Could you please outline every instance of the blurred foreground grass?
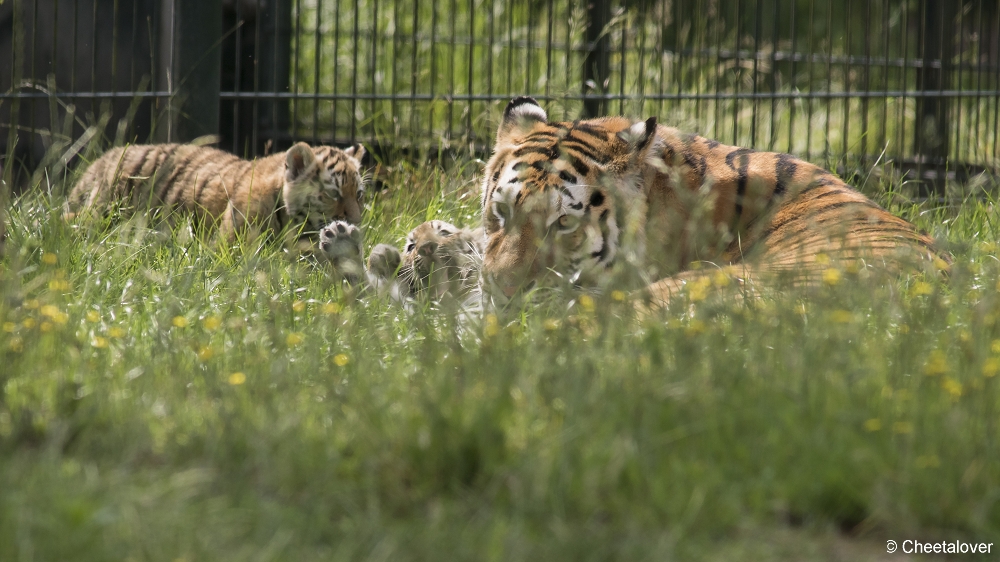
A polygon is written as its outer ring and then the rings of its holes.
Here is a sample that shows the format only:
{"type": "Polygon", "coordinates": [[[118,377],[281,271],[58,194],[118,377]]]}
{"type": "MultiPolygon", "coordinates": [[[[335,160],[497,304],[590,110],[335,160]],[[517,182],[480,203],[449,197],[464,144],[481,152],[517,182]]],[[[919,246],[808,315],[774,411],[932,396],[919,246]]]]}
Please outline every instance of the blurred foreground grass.
{"type": "MultiPolygon", "coordinates": [[[[957,264],[948,282],[914,277],[884,287],[845,272],[819,290],[773,291],[751,301],[690,295],[663,313],[638,319],[620,293],[542,303],[508,319],[487,318],[461,323],[450,311],[424,306],[409,314],[379,299],[357,300],[334,285],[321,267],[290,259],[268,244],[228,250],[203,242],[183,224],[171,233],[149,230],[141,221],[84,229],[61,222],[58,198],[32,194],[15,201],[0,282],[0,560],[355,560],[721,560],[882,559],[885,538],[1000,540],[1000,269],[996,209],[985,198],[952,209],[894,205],[954,248],[957,264]]],[[[447,171],[396,167],[368,210],[366,243],[399,242],[409,229],[430,217],[470,225],[478,219],[477,165],[472,163],[447,171]]]]}

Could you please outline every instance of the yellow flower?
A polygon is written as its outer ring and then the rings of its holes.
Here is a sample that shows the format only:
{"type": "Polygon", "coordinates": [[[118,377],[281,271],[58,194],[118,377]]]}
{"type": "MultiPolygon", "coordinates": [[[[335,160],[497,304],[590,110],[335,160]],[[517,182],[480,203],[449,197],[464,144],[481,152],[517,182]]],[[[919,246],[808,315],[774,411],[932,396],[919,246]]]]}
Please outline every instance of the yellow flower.
{"type": "Polygon", "coordinates": [[[29,309],[29,310],[38,308],[40,306],[40,302],[36,299],[28,299],[23,304],[24,308],[29,309]]]}
{"type": "Polygon", "coordinates": [[[10,350],[15,352],[19,352],[23,351],[23,340],[19,337],[16,336],[11,338],[8,344],[10,350]]]}
{"type": "Polygon", "coordinates": [[[220,327],[222,322],[220,318],[216,316],[206,316],[202,321],[204,328],[210,331],[214,331],[220,327]]]}
{"type": "Polygon", "coordinates": [[[68,315],[60,310],[54,305],[46,305],[41,307],[41,314],[50,318],[56,323],[63,324],[68,321],[68,315]]]}
{"type": "Polygon", "coordinates": [[[559,320],[550,318],[543,321],[543,328],[548,331],[553,331],[557,330],[560,326],[559,320]]]}
{"type": "Polygon", "coordinates": [[[41,332],[48,332],[52,330],[53,326],[54,325],[50,322],[48,321],[44,321],[40,324],[39,328],[41,332]]]}
{"type": "Polygon", "coordinates": [[[228,378],[228,383],[231,385],[236,386],[244,384],[246,380],[245,374],[241,372],[235,372],[230,374],[228,378]]]}
{"type": "Polygon", "coordinates": [[[861,265],[857,262],[851,262],[846,265],[845,270],[848,273],[852,275],[857,275],[861,270],[861,265]]]}
{"type": "Polygon", "coordinates": [[[949,368],[945,354],[940,350],[935,349],[931,352],[924,367],[925,374],[929,376],[941,375],[949,372],[949,368]]]}
{"type": "Polygon", "coordinates": [[[119,327],[115,326],[116,327],[110,327],[107,332],[109,337],[114,338],[120,338],[125,336],[125,330],[119,327]]]}
{"type": "Polygon", "coordinates": [[[179,328],[183,328],[187,326],[188,322],[186,318],[182,316],[175,316],[172,320],[172,326],[179,328]]]}
{"type": "Polygon", "coordinates": [[[928,455],[920,456],[916,457],[916,466],[919,468],[936,468],[940,466],[940,460],[938,456],[933,454],[928,455]]]}
{"type": "Polygon", "coordinates": [[[49,265],[55,265],[58,261],[57,255],[50,253],[44,253],[41,259],[42,262],[49,265]]]}
{"type": "Polygon", "coordinates": [[[334,356],[333,361],[338,367],[342,367],[346,366],[349,362],[349,358],[345,353],[340,353],[334,356]]]}
{"type": "Polygon", "coordinates": [[[933,264],[935,268],[939,271],[945,271],[951,269],[947,262],[939,257],[938,257],[933,260],[933,264]]]}
{"type": "Polygon", "coordinates": [[[831,311],[829,315],[830,319],[833,323],[843,324],[850,323],[853,319],[853,314],[847,310],[840,309],[838,310],[831,311]]]}
{"type": "Polygon", "coordinates": [[[90,322],[95,323],[99,321],[100,317],[99,313],[93,310],[88,310],[85,315],[85,318],[90,322]]]}
{"type": "Polygon", "coordinates": [[[945,377],[942,382],[942,388],[947,392],[954,398],[959,398],[962,394],[963,388],[962,384],[958,381],[950,377],[945,377]]]}
{"type": "Polygon", "coordinates": [[[306,306],[305,302],[304,302],[300,300],[295,300],[292,305],[292,308],[294,312],[301,312],[305,310],[306,306]]]}
{"type": "Polygon", "coordinates": [[[869,432],[875,432],[880,430],[882,426],[882,421],[878,418],[873,418],[865,421],[864,426],[865,430],[869,432]]]}
{"type": "Polygon", "coordinates": [[[107,348],[109,344],[108,339],[100,336],[95,336],[91,342],[92,346],[99,349],[107,348]]]}
{"type": "Polygon", "coordinates": [[[982,369],[982,373],[984,377],[990,378],[995,376],[1000,370],[1000,360],[994,357],[991,357],[986,360],[983,365],[982,369]]]}
{"type": "Polygon", "coordinates": [[[972,338],[971,333],[967,330],[963,329],[959,331],[959,337],[960,341],[968,343],[972,338]]]}
{"type": "Polygon", "coordinates": [[[292,347],[298,345],[304,341],[304,335],[300,332],[290,332],[286,337],[286,342],[287,346],[292,347]]]}
{"type": "Polygon", "coordinates": [[[615,301],[619,302],[624,301],[626,296],[624,292],[620,290],[613,290],[611,293],[611,298],[615,301]]]}
{"type": "Polygon", "coordinates": [[[26,329],[30,329],[32,328],[36,325],[36,321],[34,318],[28,317],[29,318],[25,318],[22,322],[22,326],[26,329]]]}
{"type": "Polygon", "coordinates": [[[822,265],[826,265],[830,263],[830,257],[824,253],[820,253],[815,256],[815,262],[822,265]]]}
{"type": "Polygon", "coordinates": [[[586,311],[591,313],[595,308],[595,304],[593,298],[588,295],[584,294],[579,297],[579,303],[582,308],[586,311]]]}
{"type": "Polygon", "coordinates": [[[899,434],[909,434],[913,432],[913,427],[912,423],[908,422],[898,421],[893,424],[893,432],[899,434]]]}
{"type": "Polygon", "coordinates": [[[338,314],[341,310],[341,305],[338,303],[329,302],[331,303],[325,303],[322,308],[322,311],[327,314],[338,314]]]}
{"type": "Polygon", "coordinates": [[[991,341],[991,350],[993,353],[1000,354],[1000,339],[996,339],[991,341]]]}
{"type": "Polygon", "coordinates": [[[214,352],[212,348],[208,346],[201,346],[198,351],[197,354],[199,360],[204,362],[210,360],[214,356],[214,352]]]}
{"type": "Polygon", "coordinates": [[[697,319],[693,319],[690,323],[685,330],[686,335],[693,336],[701,333],[705,331],[706,327],[705,323],[702,321],[697,319]]]}
{"type": "Polygon", "coordinates": [[[3,323],[3,331],[8,333],[12,333],[16,331],[17,325],[13,322],[8,321],[3,323]]]}
{"type": "Polygon", "coordinates": [[[492,337],[498,334],[499,332],[498,320],[496,316],[492,314],[488,314],[485,319],[484,334],[487,337],[492,337]]]}
{"type": "Polygon", "coordinates": [[[726,274],[723,270],[719,270],[713,277],[713,282],[716,287],[723,288],[728,286],[731,282],[730,276],[726,274]]]}
{"type": "Polygon", "coordinates": [[[934,290],[933,286],[927,282],[919,281],[913,285],[911,290],[911,294],[915,296],[929,295],[933,294],[934,290]]]}
{"type": "Polygon", "coordinates": [[[704,300],[708,295],[708,290],[711,284],[711,280],[707,277],[701,277],[688,284],[688,294],[691,301],[696,302],[704,300]]]}
{"type": "Polygon", "coordinates": [[[841,273],[840,270],[833,268],[829,268],[824,271],[822,276],[823,278],[823,282],[831,286],[837,285],[840,281],[841,277],[841,273]]]}
{"type": "Polygon", "coordinates": [[[69,282],[65,280],[55,279],[49,282],[48,286],[51,291],[60,292],[68,291],[71,286],[69,282]]]}

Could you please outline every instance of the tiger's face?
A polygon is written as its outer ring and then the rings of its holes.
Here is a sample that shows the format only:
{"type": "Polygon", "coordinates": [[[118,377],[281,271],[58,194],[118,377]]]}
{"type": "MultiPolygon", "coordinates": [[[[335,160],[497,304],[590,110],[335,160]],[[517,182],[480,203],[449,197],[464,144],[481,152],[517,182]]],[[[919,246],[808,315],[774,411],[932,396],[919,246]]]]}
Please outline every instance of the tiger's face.
{"type": "Polygon", "coordinates": [[[517,293],[554,277],[578,284],[589,284],[613,263],[619,249],[624,201],[639,195],[642,188],[644,166],[637,165],[651,150],[656,129],[655,118],[635,123],[623,118],[605,118],[574,122],[549,123],[545,112],[532,98],[515,98],[508,104],[498,131],[494,153],[485,169],[482,203],[486,242],[482,273],[484,291],[503,304],[517,293]]]}
{"type": "Polygon", "coordinates": [[[344,150],[327,146],[311,147],[304,143],[297,143],[286,152],[285,173],[283,191],[284,203],[292,224],[301,229],[303,235],[312,235],[321,230],[325,225],[338,220],[353,224],[359,224],[364,203],[365,187],[361,171],[361,159],[366,151],[360,144],[344,150]]]}

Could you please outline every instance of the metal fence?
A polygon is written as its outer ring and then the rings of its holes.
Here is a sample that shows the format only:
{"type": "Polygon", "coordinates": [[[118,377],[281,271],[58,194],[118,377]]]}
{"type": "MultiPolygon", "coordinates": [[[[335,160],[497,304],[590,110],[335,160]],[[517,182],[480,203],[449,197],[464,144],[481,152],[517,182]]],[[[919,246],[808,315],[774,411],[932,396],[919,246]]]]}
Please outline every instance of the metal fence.
{"type": "Polygon", "coordinates": [[[887,160],[930,176],[1000,169],[1000,7],[997,0],[594,0],[587,2],[552,0],[9,0],[0,5],[0,144],[0,149],[26,170],[38,165],[54,143],[67,152],[92,123],[111,142],[189,139],[200,134],[219,133],[223,147],[245,156],[280,149],[297,140],[342,144],[361,141],[382,155],[434,152],[481,154],[488,151],[501,107],[511,96],[529,94],[543,101],[553,118],[567,119],[611,113],[647,116],[733,144],[790,152],[829,165],[887,160]]]}

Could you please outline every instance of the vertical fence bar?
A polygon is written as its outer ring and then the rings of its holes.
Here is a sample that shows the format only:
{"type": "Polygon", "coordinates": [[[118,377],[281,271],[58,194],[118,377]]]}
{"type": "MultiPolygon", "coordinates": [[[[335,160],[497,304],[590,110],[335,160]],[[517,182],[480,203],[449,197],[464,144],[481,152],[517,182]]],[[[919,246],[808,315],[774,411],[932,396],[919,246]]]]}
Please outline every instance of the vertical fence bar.
{"type": "Polygon", "coordinates": [[[163,38],[171,56],[164,69],[170,73],[170,80],[164,82],[171,83],[174,109],[167,117],[169,122],[166,141],[188,141],[203,135],[219,133],[219,98],[221,83],[221,63],[222,7],[221,0],[163,0],[170,16],[164,23],[164,27],[169,36],[163,38]]]}
{"type": "Polygon", "coordinates": [[[887,119],[888,120],[889,95],[890,85],[890,71],[889,62],[891,58],[891,48],[890,43],[891,29],[889,16],[890,12],[890,2],[887,0],[881,0],[883,8],[882,13],[882,24],[884,36],[883,51],[884,55],[883,76],[883,93],[882,116],[880,126],[879,149],[887,153],[889,140],[887,119]]]}
{"type": "Polygon", "coordinates": [[[776,143],[776,137],[777,129],[776,125],[777,99],[776,95],[778,91],[777,78],[778,73],[777,68],[777,54],[779,46],[779,37],[778,33],[779,23],[779,19],[778,8],[779,0],[771,0],[773,9],[771,18],[772,34],[772,38],[770,62],[770,92],[772,95],[770,102],[770,113],[768,137],[768,150],[773,151],[776,143]]]}
{"type": "MultiPolygon", "coordinates": [[[[796,25],[796,14],[797,0],[791,0],[790,19],[790,40],[791,48],[790,77],[789,90],[794,92],[797,83],[796,66],[798,55],[798,51],[796,25]]],[[[787,148],[786,152],[793,153],[794,149],[793,142],[795,118],[799,97],[789,97],[789,116],[787,148]]]]}
{"type": "MultiPolygon", "coordinates": [[[[341,30],[340,26],[341,16],[341,0],[335,0],[334,15],[334,33],[333,56],[333,87],[332,92],[335,94],[340,94],[340,71],[339,50],[341,39],[341,30]]],[[[332,105],[332,133],[333,141],[336,142],[339,138],[338,112],[341,101],[335,98],[332,105]]]]}
{"type": "MultiPolygon", "coordinates": [[[[871,0],[866,0],[864,24],[864,67],[862,81],[862,92],[867,93],[871,85],[870,80],[870,75],[872,63],[871,56],[871,0]]],[[[869,133],[868,122],[869,98],[866,94],[861,97],[861,114],[862,120],[860,142],[860,150],[859,148],[861,166],[864,167],[866,163],[867,147],[867,141],[869,133]]],[[[882,56],[888,57],[888,52],[882,56]]]]}
{"type": "MultiPolygon", "coordinates": [[[[808,82],[808,92],[806,102],[806,141],[805,158],[810,161],[812,157],[812,131],[813,109],[813,102],[815,90],[814,77],[814,69],[816,62],[815,33],[809,33],[809,43],[808,82]]],[[[809,23],[810,21],[809,29],[815,30],[815,2],[810,2],[809,23]]]]}
{"type": "Polygon", "coordinates": [[[474,56],[475,38],[475,0],[469,0],[468,10],[469,24],[468,71],[468,84],[467,89],[468,99],[466,115],[466,143],[468,147],[470,156],[474,154],[475,133],[472,126],[473,118],[473,106],[474,76],[475,60],[474,56]]]}
{"type": "Polygon", "coordinates": [[[734,84],[733,113],[733,124],[732,145],[739,145],[739,109],[740,105],[739,100],[742,73],[741,68],[741,57],[740,48],[742,37],[742,4],[741,0],[736,0],[736,33],[734,43],[734,55],[735,59],[734,68],[734,84]]]}
{"type": "Polygon", "coordinates": [[[611,6],[609,0],[594,0],[588,5],[586,34],[587,50],[584,65],[584,77],[582,91],[586,95],[589,87],[593,89],[593,94],[601,97],[587,96],[584,102],[584,112],[586,116],[594,117],[606,114],[606,100],[604,82],[608,78],[610,70],[610,60],[608,44],[609,38],[604,31],[611,19],[611,6]]]}
{"type": "Polygon", "coordinates": [[[899,132],[896,138],[897,142],[896,154],[902,159],[906,154],[906,94],[909,90],[910,76],[910,25],[910,11],[908,3],[901,6],[900,25],[902,32],[902,55],[903,63],[900,69],[899,88],[901,95],[896,120],[899,124],[899,132]]]}
{"type": "Polygon", "coordinates": [[[841,159],[846,165],[850,147],[849,142],[849,123],[851,96],[851,81],[850,81],[852,62],[851,53],[851,33],[852,29],[851,14],[851,8],[852,0],[844,0],[845,12],[845,17],[844,21],[845,27],[844,52],[844,66],[843,75],[845,96],[843,104],[842,153],[841,159]]]}
{"type": "Polygon", "coordinates": [[[952,8],[950,0],[925,0],[920,24],[922,38],[920,55],[923,62],[917,70],[916,88],[918,93],[915,129],[915,138],[916,156],[919,164],[941,165],[947,158],[949,151],[948,126],[948,106],[942,94],[949,82],[950,46],[953,37],[945,35],[945,29],[954,29],[951,18],[952,8]]]}
{"type": "MultiPolygon", "coordinates": [[[[826,89],[827,93],[831,93],[833,89],[833,8],[834,2],[828,3],[827,33],[826,52],[827,64],[827,78],[826,89]]],[[[830,130],[831,122],[831,110],[833,103],[832,98],[827,98],[824,103],[826,111],[824,143],[824,152],[823,154],[825,166],[829,167],[831,155],[830,130]]]]}
{"type": "MultiPolygon", "coordinates": [[[[982,0],[977,3],[977,12],[976,21],[978,22],[977,39],[975,58],[976,84],[975,109],[975,117],[974,134],[978,138],[980,131],[981,98],[982,86],[982,72],[984,64],[983,57],[984,30],[983,25],[984,16],[982,6],[982,0]]],[[[981,155],[980,153],[981,143],[975,142],[974,151],[973,157],[976,164],[981,162],[981,155]]]]}
{"type": "Polygon", "coordinates": [[[416,120],[417,110],[416,105],[416,101],[418,74],[418,68],[417,64],[418,56],[418,38],[417,33],[419,29],[419,10],[420,2],[413,0],[413,7],[411,29],[411,74],[410,103],[409,128],[408,135],[412,138],[417,134],[416,120]]]}
{"type": "Polygon", "coordinates": [[[751,127],[751,131],[750,146],[756,146],[757,142],[757,124],[758,116],[759,68],[760,43],[762,20],[762,0],[755,0],[754,41],[754,51],[753,55],[751,76],[752,86],[751,127]]]}
{"type": "MultiPolygon", "coordinates": [[[[965,1],[958,10],[958,25],[959,45],[956,78],[954,81],[954,89],[962,93],[965,89],[965,85],[963,80],[964,74],[964,68],[966,63],[964,18],[965,8],[965,1]]],[[[951,101],[951,106],[955,108],[954,112],[955,130],[957,132],[962,130],[962,114],[967,104],[967,98],[960,96],[951,101]]],[[[959,133],[955,135],[954,150],[952,155],[955,162],[962,162],[962,140],[965,135],[959,133]]],[[[952,133],[950,129],[945,132],[950,137],[952,133]]],[[[954,22],[951,22],[950,28],[954,30],[954,22]]]]}
{"type": "Polygon", "coordinates": [[[322,0],[315,0],[314,41],[313,95],[312,106],[312,143],[318,143],[319,137],[319,102],[320,84],[321,76],[320,72],[322,57],[321,26],[322,28],[322,0]]]}

